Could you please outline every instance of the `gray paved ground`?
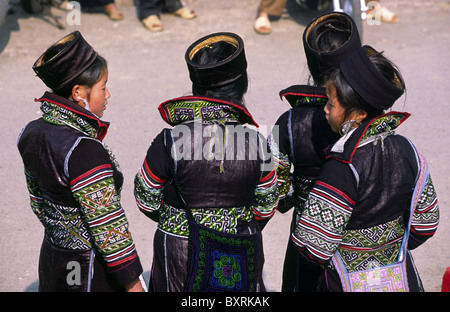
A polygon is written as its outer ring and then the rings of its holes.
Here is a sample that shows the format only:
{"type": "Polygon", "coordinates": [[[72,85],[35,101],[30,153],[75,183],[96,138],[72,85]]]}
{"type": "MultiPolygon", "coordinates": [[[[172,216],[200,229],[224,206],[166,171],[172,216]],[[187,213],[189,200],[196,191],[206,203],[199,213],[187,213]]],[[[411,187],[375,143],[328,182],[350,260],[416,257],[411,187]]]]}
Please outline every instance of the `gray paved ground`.
{"type": "MultiPolygon", "coordinates": [[[[66,30],[59,30],[39,17],[26,14],[16,5],[14,15],[9,15],[0,31],[0,98],[2,131],[0,145],[0,291],[37,291],[37,263],[43,231],[29,207],[21,160],[16,148],[16,139],[23,126],[29,121],[39,117],[39,108],[33,99],[42,95],[46,88],[31,70],[32,64],[49,45],[67,33],[76,29],[80,30],[86,38],[109,62],[109,88],[112,94],[104,119],[112,123],[105,141],[114,151],[124,172],[123,205],[129,218],[133,235],[148,279],[152,256],[152,242],[155,225],[137,210],[132,193],[133,179],[154,136],[165,126],[156,109],[161,101],[190,93],[190,85],[183,55],[189,44],[203,35],[218,31],[231,31],[240,34],[244,39],[249,66],[250,89],[246,97],[247,104],[264,133],[274,123],[279,115],[289,108],[286,101],[280,101],[277,95],[280,90],[292,84],[305,83],[308,73],[300,37],[306,24],[315,14],[311,12],[303,12],[290,5],[280,21],[273,24],[273,33],[268,36],[257,35],[252,27],[259,0],[187,0],[200,16],[190,22],[164,14],[165,32],[151,33],[143,28],[137,19],[135,8],[130,0],[121,0],[122,7],[127,19],[116,23],[99,14],[82,14],[80,26],[67,26],[66,30]]],[[[450,2],[446,0],[395,0],[383,2],[400,15],[401,23],[394,25],[364,26],[364,42],[384,51],[401,68],[407,84],[407,96],[400,99],[394,108],[412,113],[412,117],[397,131],[409,137],[428,158],[441,207],[441,222],[437,235],[413,253],[427,291],[440,291],[442,276],[446,267],[450,266],[449,235],[449,189],[450,185],[448,124],[450,89],[448,74],[450,67],[450,33],[447,26],[450,15],[450,2]]],[[[265,272],[266,285],[269,291],[280,291],[282,266],[291,215],[277,213],[264,231],[264,239],[266,259],[265,272]]],[[[66,13],[58,12],[64,22],[66,13]]]]}

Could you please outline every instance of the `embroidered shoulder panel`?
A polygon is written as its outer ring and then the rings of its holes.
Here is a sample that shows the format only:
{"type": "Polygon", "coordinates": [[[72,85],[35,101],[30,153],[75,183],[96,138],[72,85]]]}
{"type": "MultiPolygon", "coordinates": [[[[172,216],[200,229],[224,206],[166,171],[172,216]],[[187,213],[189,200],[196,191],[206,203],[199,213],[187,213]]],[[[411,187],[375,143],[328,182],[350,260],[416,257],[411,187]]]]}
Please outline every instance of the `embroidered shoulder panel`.
{"type": "Polygon", "coordinates": [[[204,100],[195,100],[189,101],[181,100],[179,101],[175,101],[168,103],[164,106],[164,111],[166,115],[168,122],[173,125],[179,124],[188,121],[200,120],[205,121],[232,120],[238,120],[239,113],[237,109],[229,105],[211,102],[204,100]]]}
{"type": "Polygon", "coordinates": [[[394,131],[408,116],[403,113],[390,113],[392,114],[387,114],[379,117],[372,121],[366,130],[362,138],[363,141],[368,138],[385,132],[394,131]]]}
{"type": "Polygon", "coordinates": [[[301,107],[307,105],[324,105],[326,104],[328,100],[326,97],[309,96],[303,95],[305,96],[297,96],[295,100],[296,101],[291,104],[293,108],[294,107],[301,107]]]}
{"type": "Polygon", "coordinates": [[[307,85],[294,85],[280,91],[280,97],[285,97],[288,101],[292,107],[300,107],[310,105],[317,105],[324,106],[328,100],[326,94],[326,88],[307,85]]]}
{"type": "Polygon", "coordinates": [[[67,109],[54,104],[47,101],[41,101],[41,110],[43,113],[43,119],[48,122],[53,124],[60,125],[67,125],[72,127],[86,134],[90,137],[95,138],[99,129],[96,123],[86,118],[84,118],[80,115],[67,109]]]}

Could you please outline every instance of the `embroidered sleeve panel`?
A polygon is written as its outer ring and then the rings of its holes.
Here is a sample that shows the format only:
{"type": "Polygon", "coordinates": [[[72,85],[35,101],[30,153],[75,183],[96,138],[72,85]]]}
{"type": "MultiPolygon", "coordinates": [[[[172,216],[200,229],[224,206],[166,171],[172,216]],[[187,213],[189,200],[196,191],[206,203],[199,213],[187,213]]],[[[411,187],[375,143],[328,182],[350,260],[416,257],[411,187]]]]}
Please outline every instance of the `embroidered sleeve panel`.
{"type": "Polygon", "coordinates": [[[151,214],[159,209],[163,201],[163,197],[164,185],[169,177],[170,170],[168,166],[167,157],[165,156],[167,152],[165,147],[164,138],[164,130],[162,130],[154,139],[147,151],[147,153],[142,165],[136,175],[134,181],[134,195],[138,208],[147,216],[153,218],[155,215],[151,214]]]}
{"type": "Polygon", "coordinates": [[[278,205],[278,197],[277,176],[276,172],[274,167],[274,169],[261,178],[255,190],[255,200],[252,209],[255,216],[256,220],[267,220],[273,217],[278,205]]]}
{"type": "Polygon", "coordinates": [[[135,246],[129,230],[128,222],[120,202],[120,197],[115,187],[113,176],[113,171],[111,165],[106,164],[97,167],[71,180],[70,186],[76,200],[80,203],[82,215],[86,221],[94,243],[97,249],[106,261],[107,267],[111,270],[117,270],[118,266],[123,266],[124,264],[134,262],[137,257],[135,246]]]}
{"type": "Polygon", "coordinates": [[[138,172],[135,177],[134,184],[134,193],[137,205],[139,209],[143,212],[152,212],[159,209],[163,201],[163,193],[165,180],[159,178],[153,173],[148,165],[147,161],[146,159],[138,172]]]}
{"type": "Polygon", "coordinates": [[[318,181],[312,190],[305,205],[305,209],[297,221],[296,227],[292,235],[293,242],[297,245],[300,250],[305,252],[312,258],[320,262],[325,262],[330,259],[341,242],[345,228],[351,215],[355,202],[351,199],[343,192],[328,184],[318,181]]]}
{"type": "Polygon", "coordinates": [[[42,196],[41,191],[36,181],[30,172],[25,168],[24,172],[25,172],[26,181],[27,187],[29,193],[30,201],[30,205],[33,212],[38,218],[41,223],[43,222],[43,213],[44,209],[43,200],[42,196]]]}
{"type": "Polygon", "coordinates": [[[276,141],[273,137],[273,133],[268,136],[268,142],[274,158],[275,162],[276,169],[278,181],[278,185],[279,193],[280,200],[282,200],[289,196],[292,196],[293,192],[290,175],[291,163],[289,159],[288,155],[283,154],[280,150],[276,141]]]}
{"type": "Polygon", "coordinates": [[[411,232],[410,237],[414,238],[415,242],[414,247],[416,247],[424,242],[429,238],[434,235],[437,229],[439,222],[440,215],[438,202],[436,192],[430,175],[429,175],[424,189],[417,204],[413,217],[411,221],[411,232]]]}

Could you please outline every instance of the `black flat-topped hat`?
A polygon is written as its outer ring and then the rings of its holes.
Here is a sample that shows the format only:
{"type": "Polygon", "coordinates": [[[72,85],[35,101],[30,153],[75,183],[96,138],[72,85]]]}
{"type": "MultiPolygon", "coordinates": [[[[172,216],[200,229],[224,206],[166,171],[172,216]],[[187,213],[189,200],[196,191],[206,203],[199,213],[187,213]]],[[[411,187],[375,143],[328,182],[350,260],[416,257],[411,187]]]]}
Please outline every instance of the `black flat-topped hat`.
{"type": "Polygon", "coordinates": [[[65,36],[50,47],[37,59],[33,66],[33,69],[39,78],[52,90],[58,90],[64,87],[89,67],[95,60],[98,54],[83,37],[79,31],[75,31],[65,36]]]}
{"type": "Polygon", "coordinates": [[[190,75],[191,81],[204,88],[211,88],[220,87],[235,81],[246,73],[247,65],[244,48],[243,40],[237,35],[233,33],[223,32],[206,35],[195,42],[186,50],[185,58],[190,75]],[[236,49],[230,56],[225,59],[214,64],[208,64],[204,65],[198,64],[195,60],[195,55],[202,49],[220,41],[223,41],[235,47],[236,49]]]}
{"type": "Polygon", "coordinates": [[[328,70],[333,68],[337,68],[340,62],[344,60],[361,46],[361,39],[356,25],[353,19],[345,13],[339,12],[333,12],[324,14],[312,20],[303,33],[303,45],[307,60],[308,67],[313,77],[318,77],[328,70]],[[322,52],[310,46],[310,38],[324,35],[327,31],[335,31],[348,33],[349,38],[345,43],[335,50],[326,52],[322,52]]]}
{"type": "Polygon", "coordinates": [[[405,84],[400,75],[396,73],[396,79],[397,85],[394,84],[382,75],[370,59],[370,55],[376,54],[380,53],[370,46],[366,45],[359,49],[344,61],[340,65],[340,69],[345,79],[353,89],[366,103],[364,103],[371,107],[364,107],[367,109],[385,110],[393,106],[396,101],[405,92],[405,84]]]}

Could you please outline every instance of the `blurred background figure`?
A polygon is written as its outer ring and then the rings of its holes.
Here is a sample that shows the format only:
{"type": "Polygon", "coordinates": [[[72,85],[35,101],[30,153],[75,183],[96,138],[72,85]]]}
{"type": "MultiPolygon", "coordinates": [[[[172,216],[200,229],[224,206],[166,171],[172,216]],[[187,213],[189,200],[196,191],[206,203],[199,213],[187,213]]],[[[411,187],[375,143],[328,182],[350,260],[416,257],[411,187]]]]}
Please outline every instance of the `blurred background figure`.
{"type": "Polygon", "coordinates": [[[180,0],[140,0],[138,6],[138,10],[139,18],[147,29],[154,32],[158,32],[163,30],[163,25],[161,21],[161,13],[170,13],[175,15],[184,19],[194,19],[197,15],[195,11],[183,6],[180,0]]]}
{"type": "Polygon", "coordinates": [[[371,15],[372,16],[380,18],[380,21],[384,23],[397,23],[399,22],[399,18],[397,14],[391,11],[384,6],[383,5],[382,6],[380,1],[370,0],[366,0],[366,4],[369,8],[367,12],[368,16],[368,19],[371,15]]]}
{"type": "Polygon", "coordinates": [[[270,34],[272,30],[270,21],[269,16],[274,18],[280,17],[286,5],[287,0],[261,0],[258,11],[258,15],[255,21],[254,28],[257,33],[262,34],[270,34]]]}
{"type": "Polygon", "coordinates": [[[116,21],[123,20],[124,16],[123,12],[118,8],[114,1],[115,0],[77,0],[79,1],[81,5],[83,10],[89,12],[99,12],[103,11],[111,20],[116,21]]]}

